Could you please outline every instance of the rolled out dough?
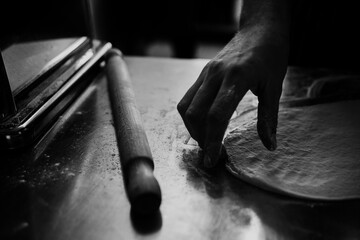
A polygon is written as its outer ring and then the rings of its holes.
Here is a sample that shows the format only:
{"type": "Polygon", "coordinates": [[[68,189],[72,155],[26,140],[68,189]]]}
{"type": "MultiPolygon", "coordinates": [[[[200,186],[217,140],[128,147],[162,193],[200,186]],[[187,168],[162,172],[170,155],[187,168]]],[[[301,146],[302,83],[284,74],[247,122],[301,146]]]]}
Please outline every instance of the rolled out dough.
{"type": "MultiPolygon", "coordinates": [[[[252,119],[250,125],[245,129],[240,126],[229,133],[223,141],[228,154],[228,160],[225,166],[232,174],[241,179],[266,189],[297,197],[324,200],[340,200],[360,198],[360,101],[357,100],[294,108],[281,108],[279,112],[279,120],[277,132],[278,148],[272,152],[267,150],[262,144],[257,134],[256,127],[256,118],[252,119]]],[[[240,117],[234,121],[244,122],[240,117]]]]}

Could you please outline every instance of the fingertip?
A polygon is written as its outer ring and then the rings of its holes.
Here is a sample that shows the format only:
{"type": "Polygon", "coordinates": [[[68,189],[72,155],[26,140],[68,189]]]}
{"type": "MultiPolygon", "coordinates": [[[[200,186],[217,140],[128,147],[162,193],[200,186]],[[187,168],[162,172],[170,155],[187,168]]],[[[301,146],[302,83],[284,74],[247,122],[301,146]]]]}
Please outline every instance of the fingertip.
{"type": "Polygon", "coordinates": [[[210,169],[216,167],[218,165],[219,161],[219,156],[211,156],[207,154],[205,154],[204,157],[204,165],[205,167],[210,169]]]}
{"type": "Polygon", "coordinates": [[[209,156],[210,155],[206,154],[204,156],[204,166],[207,168],[212,168],[214,166],[213,161],[209,156]]]}
{"type": "Polygon", "coordinates": [[[214,168],[215,166],[219,165],[220,162],[225,162],[226,158],[227,160],[227,155],[225,147],[221,144],[220,147],[213,146],[212,148],[206,147],[207,151],[204,151],[204,166],[208,168],[214,168]]]}
{"type": "Polygon", "coordinates": [[[264,121],[260,121],[260,119],[257,124],[257,127],[258,135],[263,144],[268,150],[272,151],[276,150],[277,146],[276,131],[276,126],[274,130],[273,128],[275,127],[270,127],[268,123],[264,121]]]}
{"type": "Polygon", "coordinates": [[[271,134],[270,141],[270,145],[269,150],[272,151],[276,150],[277,146],[276,132],[275,134],[271,134]]]}

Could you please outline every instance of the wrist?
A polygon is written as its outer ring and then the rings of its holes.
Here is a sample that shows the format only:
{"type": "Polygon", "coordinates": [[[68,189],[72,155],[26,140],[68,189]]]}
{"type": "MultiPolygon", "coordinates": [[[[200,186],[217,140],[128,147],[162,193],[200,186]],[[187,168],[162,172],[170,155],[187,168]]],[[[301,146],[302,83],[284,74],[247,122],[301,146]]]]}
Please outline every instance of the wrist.
{"type": "Polygon", "coordinates": [[[284,28],[289,28],[290,24],[290,16],[291,0],[243,0],[240,13],[239,30],[244,29],[242,28],[252,27],[260,25],[266,26],[271,25],[269,26],[275,25],[284,28]]]}

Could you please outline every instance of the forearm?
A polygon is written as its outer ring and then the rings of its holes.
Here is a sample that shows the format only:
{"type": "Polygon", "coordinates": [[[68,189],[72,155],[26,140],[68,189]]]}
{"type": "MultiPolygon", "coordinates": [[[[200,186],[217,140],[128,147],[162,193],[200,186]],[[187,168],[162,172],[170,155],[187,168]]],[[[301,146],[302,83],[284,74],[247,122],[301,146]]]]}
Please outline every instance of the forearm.
{"type": "Polygon", "coordinates": [[[240,12],[240,19],[238,31],[234,37],[217,56],[220,58],[248,51],[253,48],[259,46],[267,46],[271,45],[280,47],[280,51],[284,51],[288,52],[290,31],[290,0],[243,0],[240,12]]]}

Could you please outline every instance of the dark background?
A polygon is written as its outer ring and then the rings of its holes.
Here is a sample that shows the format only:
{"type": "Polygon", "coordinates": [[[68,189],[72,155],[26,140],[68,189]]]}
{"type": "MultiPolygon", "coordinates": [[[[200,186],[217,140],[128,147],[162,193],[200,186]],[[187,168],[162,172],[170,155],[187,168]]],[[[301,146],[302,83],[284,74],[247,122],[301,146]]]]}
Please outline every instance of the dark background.
{"type": "MultiPolygon", "coordinates": [[[[195,48],[200,43],[217,44],[221,46],[225,45],[235,33],[237,28],[235,0],[220,1],[216,0],[146,1],[142,0],[134,1],[115,0],[99,1],[91,0],[94,9],[95,29],[96,37],[110,42],[127,55],[146,55],[146,48],[150,43],[160,39],[168,42],[173,49],[172,57],[189,58],[195,57],[195,48]]],[[[360,42],[359,26],[360,22],[356,1],[345,1],[341,2],[320,0],[314,1],[298,1],[293,9],[290,65],[296,65],[341,68],[359,68],[360,42]]],[[[13,1],[1,1],[1,49],[14,42],[47,38],[90,35],[86,13],[85,0],[73,0],[51,1],[42,0],[32,1],[13,1]]]]}
{"type": "MultiPolygon", "coordinates": [[[[174,49],[174,57],[194,57],[195,46],[197,41],[217,42],[223,44],[230,40],[236,30],[236,24],[233,17],[234,7],[234,1],[197,0],[167,1],[163,0],[153,1],[121,1],[109,0],[105,1],[91,1],[94,10],[95,28],[96,37],[113,43],[114,46],[119,48],[127,55],[144,55],[145,46],[154,40],[162,39],[170,42],[174,49]]],[[[11,43],[24,41],[48,38],[90,35],[86,11],[86,4],[84,0],[74,0],[52,1],[40,0],[36,1],[7,1],[1,3],[1,28],[2,32],[1,43],[2,49],[11,43]]]]}

